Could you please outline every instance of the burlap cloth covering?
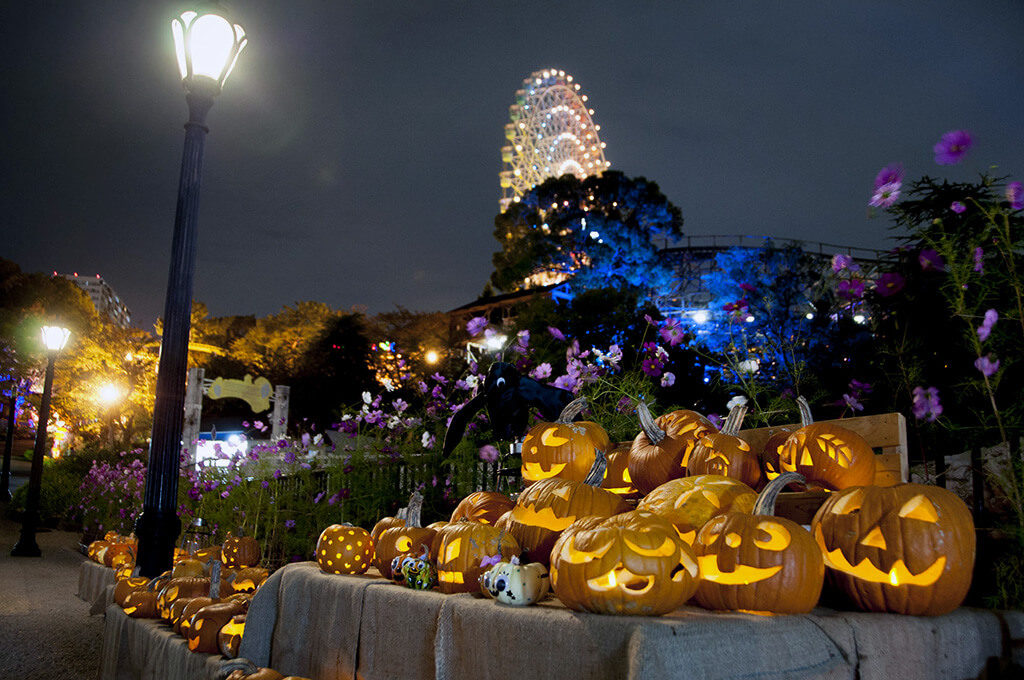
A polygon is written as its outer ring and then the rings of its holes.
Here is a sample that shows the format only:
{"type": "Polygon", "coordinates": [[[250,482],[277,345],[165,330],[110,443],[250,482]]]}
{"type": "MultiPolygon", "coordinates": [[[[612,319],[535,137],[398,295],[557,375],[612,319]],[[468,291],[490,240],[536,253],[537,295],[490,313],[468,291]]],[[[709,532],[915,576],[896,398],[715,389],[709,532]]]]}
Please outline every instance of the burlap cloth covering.
{"type": "Polygon", "coordinates": [[[908,680],[975,678],[985,672],[1003,671],[1006,677],[1018,677],[1010,666],[1023,660],[1024,613],[961,609],[940,618],[842,612],[821,608],[808,615],[770,617],[706,611],[688,606],[661,618],[602,616],[568,611],[555,599],[536,607],[512,608],[467,594],[448,596],[433,592],[416,592],[373,576],[338,576],[321,573],[314,563],[298,563],[277,571],[255,596],[248,615],[240,655],[283,672],[319,680],[417,678],[488,680],[502,678],[563,678],[660,680],[674,678],[802,680],[806,678],[908,680]]]}
{"type": "Polygon", "coordinates": [[[131,619],[117,604],[111,604],[106,610],[99,680],[214,680],[217,676],[223,657],[216,655],[193,653],[188,650],[186,641],[167,624],[155,619],[131,619]]]}
{"type": "Polygon", "coordinates": [[[114,569],[86,560],[80,564],[77,598],[90,603],[90,615],[103,613],[108,605],[113,601],[113,591],[116,579],[114,569]]]}

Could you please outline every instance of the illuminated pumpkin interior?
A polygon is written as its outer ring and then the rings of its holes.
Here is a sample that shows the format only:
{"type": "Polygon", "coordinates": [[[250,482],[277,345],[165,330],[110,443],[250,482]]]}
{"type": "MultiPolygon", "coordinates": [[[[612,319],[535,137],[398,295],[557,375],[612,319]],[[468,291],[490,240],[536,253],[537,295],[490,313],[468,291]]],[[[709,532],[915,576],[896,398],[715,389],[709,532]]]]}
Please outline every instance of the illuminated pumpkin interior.
{"type": "Polygon", "coordinates": [[[397,538],[395,542],[395,546],[396,550],[400,553],[405,553],[409,552],[412,548],[412,541],[407,535],[402,535],[397,538]]]}
{"type": "Polygon", "coordinates": [[[567,467],[568,463],[553,463],[548,465],[534,462],[524,461],[521,467],[521,474],[523,478],[529,481],[538,481],[544,479],[555,477],[567,467]]]}
{"type": "MultiPolygon", "coordinates": [[[[770,578],[783,569],[781,565],[761,568],[748,565],[736,565],[732,571],[723,571],[719,566],[717,554],[713,553],[699,556],[698,560],[702,579],[722,585],[747,585],[770,578]]],[[[782,551],[791,545],[792,537],[788,529],[780,523],[769,520],[758,522],[757,529],[758,533],[754,543],[759,549],[773,551],[782,551]]],[[[721,539],[728,548],[737,548],[743,543],[743,536],[734,532],[729,532],[721,539]]],[[[700,537],[701,542],[708,547],[713,544],[720,538],[720,533],[709,531],[700,537]]]]}
{"type": "MultiPolygon", "coordinates": [[[[551,507],[542,507],[538,512],[535,505],[517,505],[512,511],[512,518],[517,521],[527,526],[534,526],[557,532],[561,532],[576,520],[576,516],[558,517],[551,507]]],[[[569,489],[565,489],[566,495],[569,489]]]]}
{"type": "Polygon", "coordinates": [[[606,573],[597,577],[585,580],[588,588],[598,591],[608,591],[614,589],[633,595],[643,595],[652,589],[655,580],[653,575],[636,575],[624,567],[617,567],[606,573]]]}

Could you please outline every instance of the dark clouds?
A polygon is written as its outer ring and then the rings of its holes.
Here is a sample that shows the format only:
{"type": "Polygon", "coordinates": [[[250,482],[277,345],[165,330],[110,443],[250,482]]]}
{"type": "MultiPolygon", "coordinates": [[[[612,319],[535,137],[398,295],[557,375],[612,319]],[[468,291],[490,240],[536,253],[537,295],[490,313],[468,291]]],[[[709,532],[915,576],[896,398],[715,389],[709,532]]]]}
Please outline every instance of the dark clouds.
{"type": "MultiPolygon", "coordinates": [[[[475,298],[490,274],[503,126],[515,90],[530,71],[552,65],[573,74],[590,98],[612,168],[654,179],[684,213],[688,234],[752,234],[886,248],[887,222],[866,217],[874,173],[888,162],[904,162],[909,179],[929,172],[966,181],[995,163],[1000,174],[1024,174],[1020,120],[1024,105],[1024,6],[1014,2],[664,2],[281,2],[236,0],[232,5],[251,42],[210,114],[201,205],[196,294],[215,314],[268,313],[297,300],[318,299],[337,307],[448,309],[475,298]],[[930,148],[944,131],[969,128],[977,143],[962,166],[946,170],[933,165],[930,148]]],[[[112,284],[145,327],[162,311],[185,113],[168,28],[176,3],[84,2],[37,3],[6,10],[2,25],[4,150],[0,157],[4,255],[28,270],[99,273],[112,284]]]]}

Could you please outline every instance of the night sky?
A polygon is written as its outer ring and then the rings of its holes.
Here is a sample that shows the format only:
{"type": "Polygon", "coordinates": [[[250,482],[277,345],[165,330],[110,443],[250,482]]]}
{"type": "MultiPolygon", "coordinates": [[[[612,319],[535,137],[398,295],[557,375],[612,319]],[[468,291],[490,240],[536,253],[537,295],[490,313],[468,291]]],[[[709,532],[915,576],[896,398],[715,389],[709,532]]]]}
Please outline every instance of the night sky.
{"type": "MultiPolygon", "coordinates": [[[[612,169],[653,179],[684,214],[686,233],[769,235],[875,248],[894,246],[886,219],[867,217],[875,173],[888,162],[903,161],[909,179],[926,173],[966,181],[995,164],[997,173],[1024,177],[1024,3],[1008,0],[903,2],[791,0],[784,2],[438,2],[237,0],[229,4],[251,40],[208,117],[195,294],[215,315],[271,313],[297,300],[317,299],[338,308],[446,310],[476,299],[490,274],[503,129],[515,91],[530,72],[551,66],[573,74],[589,98],[612,169]],[[931,148],[950,129],[968,129],[976,144],[961,167],[935,166],[931,148]]],[[[9,5],[1,16],[3,151],[0,156],[1,255],[28,270],[103,275],[133,311],[136,325],[147,329],[162,312],[186,110],[168,26],[178,3],[74,1],[9,5]]]]}

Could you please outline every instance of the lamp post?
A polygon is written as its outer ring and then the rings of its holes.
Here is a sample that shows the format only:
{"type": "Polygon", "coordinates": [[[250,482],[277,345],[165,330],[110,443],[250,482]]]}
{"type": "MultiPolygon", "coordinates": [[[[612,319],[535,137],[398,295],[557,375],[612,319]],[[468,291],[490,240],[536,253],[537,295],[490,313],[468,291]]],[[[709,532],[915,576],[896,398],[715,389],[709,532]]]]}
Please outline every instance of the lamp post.
{"type": "Polygon", "coordinates": [[[175,543],[181,527],[177,512],[177,493],[187,366],[187,357],[196,250],[196,229],[203,145],[206,133],[205,117],[246,43],[244,30],[224,17],[219,7],[211,5],[195,11],[186,11],[172,21],[172,33],[189,111],[182,159],[168,283],[166,294],[151,443],[142,513],[135,524],[139,542],[137,563],[143,576],[155,576],[170,567],[175,543]]]}
{"type": "Polygon", "coordinates": [[[7,410],[7,423],[2,466],[0,473],[0,502],[8,502],[11,498],[9,488],[13,442],[15,427],[15,417],[19,383],[12,374],[10,382],[11,392],[7,410]]]}
{"type": "Polygon", "coordinates": [[[64,348],[71,333],[65,328],[54,326],[43,326],[42,331],[43,343],[47,350],[48,358],[43,391],[38,416],[36,439],[32,459],[25,511],[23,516],[20,538],[11,551],[11,556],[22,557],[40,557],[41,552],[36,541],[35,535],[38,522],[38,508],[41,482],[47,437],[47,425],[49,418],[51,394],[53,380],[55,359],[58,352],[64,348]]]}

